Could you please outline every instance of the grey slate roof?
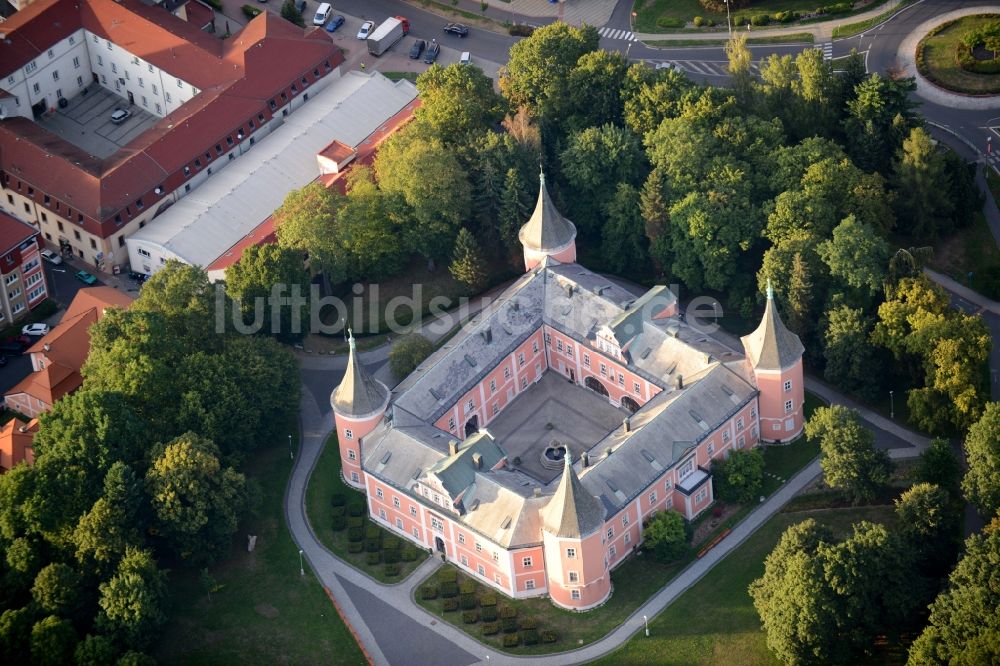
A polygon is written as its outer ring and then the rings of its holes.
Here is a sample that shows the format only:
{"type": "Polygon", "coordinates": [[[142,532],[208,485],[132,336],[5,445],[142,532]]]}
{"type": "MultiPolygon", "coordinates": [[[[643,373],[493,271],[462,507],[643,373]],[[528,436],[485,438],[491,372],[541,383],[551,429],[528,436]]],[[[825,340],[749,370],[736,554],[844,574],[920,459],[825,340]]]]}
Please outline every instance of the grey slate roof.
{"type": "Polygon", "coordinates": [[[371,377],[357,357],[355,346],[355,341],[352,334],[349,341],[350,348],[348,361],[343,380],[333,392],[331,396],[331,405],[338,413],[349,416],[362,416],[371,414],[385,407],[389,394],[388,388],[381,382],[371,377]]]}
{"type": "Polygon", "coordinates": [[[576,238],[576,229],[574,224],[563,216],[556,208],[549,197],[545,184],[544,173],[541,172],[538,198],[533,214],[525,225],[520,229],[519,238],[522,244],[531,249],[539,251],[551,251],[565,247],[576,238]]]}
{"type": "Polygon", "coordinates": [[[434,464],[428,472],[436,476],[453,501],[475,482],[477,477],[474,456],[479,454],[481,462],[479,469],[485,472],[497,465],[506,455],[495,443],[493,437],[486,432],[480,432],[462,441],[455,455],[450,455],[434,464]]]}
{"type": "Polygon", "coordinates": [[[798,336],[787,329],[781,320],[774,301],[772,287],[768,282],[766,310],[762,321],[756,330],[741,339],[751,365],[754,369],[779,370],[789,367],[801,358],[804,348],[798,336]]]}
{"type": "Polygon", "coordinates": [[[571,453],[567,450],[565,457],[565,469],[555,493],[543,509],[544,529],[555,536],[562,538],[582,538],[603,527],[605,520],[605,506],[582,485],[573,468],[571,453]]]}

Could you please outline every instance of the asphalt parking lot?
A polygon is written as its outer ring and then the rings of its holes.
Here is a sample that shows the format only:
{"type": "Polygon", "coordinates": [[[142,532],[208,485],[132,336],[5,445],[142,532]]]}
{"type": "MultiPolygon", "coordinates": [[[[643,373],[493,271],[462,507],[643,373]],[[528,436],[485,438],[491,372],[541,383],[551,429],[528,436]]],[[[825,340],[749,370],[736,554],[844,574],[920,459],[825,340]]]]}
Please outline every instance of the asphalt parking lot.
{"type": "Polygon", "coordinates": [[[86,94],[81,93],[69,100],[68,106],[38,121],[41,126],[98,158],[106,158],[119,150],[155,124],[157,117],[142,110],[138,104],[130,105],[128,100],[92,82],[86,94]],[[122,123],[111,122],[111,114],[118,108],[130,110],[131,116],[122,123]]]}

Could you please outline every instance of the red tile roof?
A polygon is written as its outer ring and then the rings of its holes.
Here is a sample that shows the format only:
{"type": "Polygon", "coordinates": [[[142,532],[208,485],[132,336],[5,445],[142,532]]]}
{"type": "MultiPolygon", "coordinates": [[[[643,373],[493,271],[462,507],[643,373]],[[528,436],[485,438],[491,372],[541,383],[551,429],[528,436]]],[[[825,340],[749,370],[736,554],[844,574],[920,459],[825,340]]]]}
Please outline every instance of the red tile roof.
{"type": "Polygon", "coordinates": [[[0,473],[7,471],[24,460],[29,464],[34,464],[33,436],[38,432],[38,419],[33,419],[26,423],[15,417],[15,418],[0,426],[0,473]]]}
{"type": "Polygon", "coordinates": [[[10,44],[0,41],[0,72],[19,68],[80,26],[200,89],[199,94],[107,159],[96,158],[22,117],[0,121],[0,169],[20,178],[86,216],[105,223],[104,228],[87,230],[106,237],[117,229],[106,220],[151,191],[193,159],[265,109],[269,100],[281,92],[323,62],[337,68],[345,58],[322,30],[303,30],[265,11],[235,36],[224,42],[158,7],[148,7],[135,0],[37,0],[0,27],[10,44]]]}
{"type": "Polygon", "coordinates": [[[3,212],[0,212],[0,256],[19,246],[25,241],[35,236],[39,233],[36,228],[13,217],[3,212]]]}
{"type": "MultiPolygon", "coordinates": [[[[336,159],[331,154],[342,155],[344,151],[357,152],[356,158],[343,170],[335,174],[322,175],[317,178],[326,188],[337,187],[342,194],[346,191],[346,175],[355,164],[372,164],[378,146],[413,117],[415,111],[420,105],[420,99],[417,98],[389,119],[373,133],[364,139],[355,150],[336,140],[323,149],[320,154],[336,159]]],[[[276,242],[275,219],[269,215],[262,223],[222,255],[209,264],[205,270],[210,271],[223,270],[238,262],[247,247],[276,242]]]]}

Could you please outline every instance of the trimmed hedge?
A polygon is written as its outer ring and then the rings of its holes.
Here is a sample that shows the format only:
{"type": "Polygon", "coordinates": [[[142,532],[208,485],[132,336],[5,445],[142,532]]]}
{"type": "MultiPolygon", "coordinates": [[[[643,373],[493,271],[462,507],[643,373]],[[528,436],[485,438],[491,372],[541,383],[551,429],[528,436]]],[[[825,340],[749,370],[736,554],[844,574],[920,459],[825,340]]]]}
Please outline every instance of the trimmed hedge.
{"type": "Polygon", "coordinates": [[[525,24],[514,24],[508,27],[508,31],[511,36],[518,36],[527,37],[532,35],[535,27],[525,24]]]}
{"type": "Polygon", "coordinates": [[[380,528],[376,525],[368,524],[365,529],[365,538],[371,540],[376,540],[381,542],[382,532],[380,528]]]}
{"type": "Polygon", "coordinates": [[[438,578],[442,583],[449,582],[457,582],[457,571],[453,569],[446,569],[438,574],[438,578]]]}
{"type": "Polygon", "coordinates": [[[401,551],[400,557],[403,562],[412,562],[417,559],[418,553],[416,549],[410,546],[405,546],[401,551]]]}
{"type": "Polygon", "coordinates": [[[512,618],[502,618],[500,621],[501,628],[503,632],[508,634],[516,632],[518,629],[516,619],[512,618]]]}
{"type": "Polygon", "coordinates": [[[476,585],[472,581],[464,580],[459,584],[459,589],[462,594],[473,594],[476,589],[476,585]]]}
{"type": "Polygon", "coordinates": [[[387,563],[384,567],[384,574],[388,577],[393,577],[398,576],[400,572],[400,568],[398,564],[391,563],[387,563]]]}
{"type": "Polygon", "coordinates": [[[493,622],[497,620],[498,616],[496,607],[485,607],[481,609],[481,619],[485,622],[493,622]]]}
{"type": "Polygon", "coordinates": [[[370,538],[365,540],[365,548],[367,552],[372,553],[376,553],[380,551],[380,544],[379,540],[370,538]]]}
{"type": "Polygon", "coordinates": [[[368,552],[366,555],[366,561],[368,565],[375,565],[379,563],[381,558],[380,553],[376,551],[377,552],[368,552]]]}
{"type": "Polygon", "coordinates": [[[555,643],[558,639],[558,635],[555,631],[547,629],[540,630],[540,635],[542,642],[549,643],[555,643]]]}
{"type": "Polygon", "coordinates": [[[500,618],[517,618],[517,609],[513,607],[509,606],[502,606],[500,609],[500,618]]]}
{"type": "Polygon", "coordinates": [[[347,519],[343,516],[333,516],[331,523],[331,527],[333,531],[339,532],[344,530],[347,526],[347,519]]]}
{"type": "Polygon", "coordinates": [[[347,537],[349,542],[354,543],[359,543],[363,541],[363,531],[361,527],[349,527],[347,537]]]}
{"type": "Polygon", "coordinates": [[[420,589],[420,595],[421,599],[426,600],[431,600],[437,598],[438,594],[438,587],[434,585],[430,584],[425,584],[420,589]]]}
{"type": "Polygon", "coordinates": [[[479,621],[479,615],[477,611],[473,610],[467,610],[462,612],[462,620],[464,624],[473,624],[479,621]]]}
{"type": "Polygon", "coordinates": [[[364,543],[360,542],[349,542],[347,545],[348,549],[348,553],[354,554],[358,554],[364,551],[364,543]]]}
{"type": "Polygon", "coordinates": [[[445,598],[449,598],[458,596],[458,585],[453,582],[441,582],[440,588],[441,596],[445,598]]]}
{"type": "Polygon", "coordinates": [[[751,25],[756,26],[763,26],[767,25],[770,21],[770,17],[765,14],[756,14],[751,17],[751,25]]]}
{"type": "Polygon", "coordinates": [[[460,607],[465,610],[469,610],[477,607],[477,600],[474,594],[461,594],[460,599],[460,607]]]}
{"type": "Polygon", "coordinates": [[[335,517],[346,517],[347,507],[345,506],[334,506],[331,510],[331,514],[335,517]]]}
{"type": "Polygon", "coordinates": [[[683,28],[686,24],[684,20],[675,18],[666,17],[662,17],[656,20],[657,27],[664,28],[683,28]]]}
{"type": "Polygon", "coordinates": [[[347,526],[351,528],[358,528],[363,535],[364,531],[364,518],[362,517],[351,516],[347,518],[347,526]]]}
{"type": "MultiPolygon", "coordinates": [[[[487,636],[494,635],[500,632],[500,628],[499,623],[495,622],[485,622],[482,626],[482,634],[487,636]]],[[[485,616],[483,619],[485,620],[485,616]]]]}
{"type": "Polygon", "coordinates": [[[388,550],[399,550],[401,546],[401,540],[395,536],[390,535],[388,536],[384,536],[382,545],[383,549],[388,550]]]}
{"type": "Polygon", "coordinates": [[[537,628],[537,623],[535,619],[528,617],[520,619],[519,626],[521,630],[532,630],[537,628]]]}
{"type": "Polygon", "coordinates": [[[506,648],[510,648],[517,647],[520,641],[518,634],[514,633],[503,636],[502,646],[506,648]]]}
{"type": "Polygon", "coordinates": [[[535,629],[523,630],[520,635],[521,639],[525,646],[528,646],[537,644],[539,639],[538,633],[535,629]]]}
{"type": "Polygon", "coordinates": [[[365,506],[362,504],[350,504],[348,507],[348,515],[352,517],[363,517],[365,514],[365,506]]]}
{"type": "Polygon", "coordinates": [[[450,612],[457,611],[459,607],[458,598],[448,598],[443,600],[443,612],[450,612]]]}
{"type": "Polygon", "coordinates": [[[386,549],[383,543],[383,549],[382,553],[383,557],[383,561],[388,564],[397,564],[400,560],[400,553],[398,550],[386,549]]]}
{"type": "Polygon", "coordinates": [[[483,595],[480,599],[480,607],[495,607],[497,604],[497,598],[495,594],[488,594],[483,595]]]}
{"type": "Polygon", "coordinates": [[[346,508],[347,503],[345,494],[340,493],[334,493],[331,497],[331,505],[334,507],[342,507],[346,508]]]}

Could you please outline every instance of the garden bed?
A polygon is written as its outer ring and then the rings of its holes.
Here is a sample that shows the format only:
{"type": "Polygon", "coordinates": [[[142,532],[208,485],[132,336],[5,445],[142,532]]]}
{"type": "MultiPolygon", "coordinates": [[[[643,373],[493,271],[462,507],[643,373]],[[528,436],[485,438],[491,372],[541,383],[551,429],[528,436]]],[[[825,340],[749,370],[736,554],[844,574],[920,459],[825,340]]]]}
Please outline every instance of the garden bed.
{"type": "MultiPolygon", "coordinates": [[[[876,1],[866,2],[839,2],[835,0],[761,0],[743,8],[733,8],[729,14],[734,30],[738,27],[745,29],[746,23],[752,23],[753,28],[776,27],[836,19],[868,11],[880,3],[876,1]]],[[[727,17],[726,6],[721,0],[716,3],[719,11],[709,11],[697,0],[638,0],[634,6],[636,16],[632,26],[636,32],[657,33],[672,32],[696,27],[723,32],[727,31],[727,17]]]]}
{"type": "Polygon", "coordinates": [[[916,60],[918,69],[923,76],[938,86],[961,94],[974,95],[992,95],[1000,93],[1000,61],[995,56],[983,62],[995,67],[995,73],[981,73],[967,70],[960,61],[959,51],[963,49],[962,40],[967,34],[980,29],[992,22],[1000,21],[1000,14],[983,14],[964,17],[938,26],[929,32],[919,43],[916,48],[916,60]]]}

